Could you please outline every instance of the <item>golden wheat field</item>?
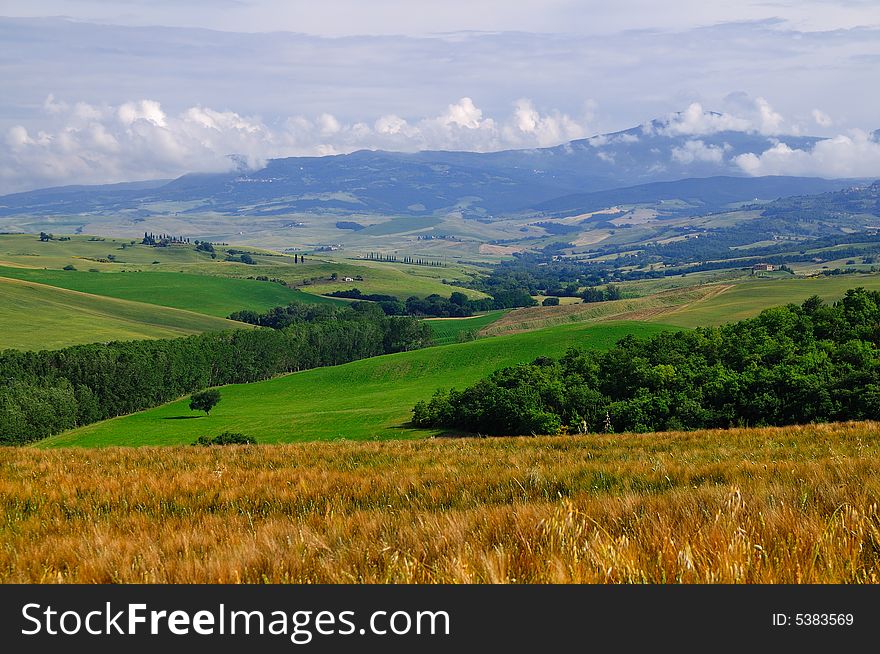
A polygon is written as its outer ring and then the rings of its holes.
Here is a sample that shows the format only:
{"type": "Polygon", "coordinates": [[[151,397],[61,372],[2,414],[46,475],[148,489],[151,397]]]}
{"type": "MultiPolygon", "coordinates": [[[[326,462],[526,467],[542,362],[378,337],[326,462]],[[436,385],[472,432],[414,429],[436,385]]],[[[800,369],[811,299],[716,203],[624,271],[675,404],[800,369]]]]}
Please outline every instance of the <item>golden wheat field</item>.
{"type": "Polygon", "coordinates": [[[880,575],[880,422],[784,428],[576,437],[317,443],[283,446],[76,449],[48,450],[0,449],[0,580],[7,582],[351,582],[770,583],[875,583],[880,575]]]}

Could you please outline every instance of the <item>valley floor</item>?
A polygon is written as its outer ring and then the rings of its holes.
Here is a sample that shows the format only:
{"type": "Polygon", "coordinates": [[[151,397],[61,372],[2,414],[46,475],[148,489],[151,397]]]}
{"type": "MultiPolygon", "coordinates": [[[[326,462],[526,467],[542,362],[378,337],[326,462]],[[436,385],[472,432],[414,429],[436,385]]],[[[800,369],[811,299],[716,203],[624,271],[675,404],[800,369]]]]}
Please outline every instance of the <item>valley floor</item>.
{"type": "Polygon", "coordinates": [[[880,581],[880,423],[848,423],[810,426],[602,436],[309,443],[277,446],[60,449],[5,448],[0,456],[0,582],[421,582],[874,583],[880,581]]]}

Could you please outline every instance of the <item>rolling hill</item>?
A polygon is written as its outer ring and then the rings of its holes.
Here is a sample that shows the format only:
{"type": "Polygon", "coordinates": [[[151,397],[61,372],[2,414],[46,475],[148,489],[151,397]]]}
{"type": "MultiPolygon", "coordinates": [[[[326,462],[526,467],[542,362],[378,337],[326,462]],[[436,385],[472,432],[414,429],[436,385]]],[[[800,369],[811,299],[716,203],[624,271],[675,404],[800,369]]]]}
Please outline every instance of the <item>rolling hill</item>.
{"type": "Polygon", "coordinates": [[[677,215],[697,215],[723,209],[734,204],[759,200],[770,201],[783,197],[823,193],[829,191],[838,191],[851,184],[849,180],[831,180],[818,178],[769,176],[765,177],[740,177],[717,176],[705,178],[692,178],[666,182],[656,182],[635,186],[563,196],[534,206],[535,210],[546,216],[562,216],[595,211],[619,205],[642,204],[651,206],[665,213],[677,215]]]}
{"type": "Polygon", "coordinates": [[[225,430],[243,432],[265,443],[339,439],[391,439],[429,436],[435,432],[407,428],[412,406],[439,387],[461,387],[500,367],[530,361],[539,355],[561,355],[568,347],[606,348],[627,334],[650,335],[669,328],[654,324],[623,322],[598,325],[574,324],[509,336],[376,357],[338,366],[305,371],[257,383],[221,387],[222,400],[209,416],[203,417],[189,411],[187,398],[139,413],[112,419],[55,436],[38,443],[38,447],[137,445],[186,445],[202,435],[215,435],[225,430]]]}
{"type": "Polygon", "coordinates": [[[99,296],[26,281],[0,277],[0,350],[9,348],[26,350],[53,349],[80,344],[121,340],[169,338],[210,331],[252,328],[248,325],[198,313],[126,300],[99,296]]]}
{"type": "MultiPolygon", "coordinates": [[[[773,139],[756,133],[726,131],[696,136],[676,131],[669,119],[545,148],[482,153],[433,151],[411,153],[363,150],[344,155],[281,158],[269,161],[263,169],[210,174],[192,173],[158,186],[147,184],[61,187],[0,196],[0,216],[103,214],[113,213],[142,222],[171,211],[184,215],[210,214],[263,217],[331,213],[429,216],[456,210],[475,218],[488,218],[517,211],[561,197],[655,182],[720,175],[745,176],[732,159],[739,154],[764,151],[779,141],[793,148],[809,148],[820,139],[804,136],[778,136],[773,139]],[[694,144],[724,155],[710,158],[683,155],[694,144]]],[[[784,195],[784,181],[769,177],[764,186],[780,188],[763,191],[772,198],[784,195]]],[[[753,199],[755,193],[733,194],[735,200],[753,199]]]]}
{"type": "Polygon", "coordinates": [[[706,325],[718,325],[755,316],[765,309],[790,303],[799,304],[815,294],[828,303],[840,299],[849,288],[861,287],[875,291],[880,290],[880,274],[865,275],[845,275],[824,277],[744,280],[736,283],[723,285],[721,292],[710,294],[700,301],[668,311],[652,318],[662,323],[690,328],[706,325]]]}
{"type": "Polygon", "coordinates": [[[186,310],[222,318],[236,311],[247,309],[261,312],[276,306],[284,306],[292,302],[325,303],[337,303],[337,301],[306,293],[275,283],[227,277],[166,272],[99,273],[0,267],[0,278],[12,278],[97,295],[186,310]]]}

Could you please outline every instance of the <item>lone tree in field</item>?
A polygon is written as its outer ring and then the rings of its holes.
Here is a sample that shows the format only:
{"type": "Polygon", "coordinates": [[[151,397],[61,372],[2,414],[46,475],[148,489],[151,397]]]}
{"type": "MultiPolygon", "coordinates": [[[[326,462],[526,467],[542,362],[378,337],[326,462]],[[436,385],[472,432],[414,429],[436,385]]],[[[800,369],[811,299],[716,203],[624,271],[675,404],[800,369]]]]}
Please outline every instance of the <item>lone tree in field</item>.
{"type": "Polygon", "coordinates": [[[196,411],[204,411],[207,416],[220,400],[221,396],[219,390],[215,389],[210,389],[198,392],[192,394],[189,406],[190,409],[196,411]]]}

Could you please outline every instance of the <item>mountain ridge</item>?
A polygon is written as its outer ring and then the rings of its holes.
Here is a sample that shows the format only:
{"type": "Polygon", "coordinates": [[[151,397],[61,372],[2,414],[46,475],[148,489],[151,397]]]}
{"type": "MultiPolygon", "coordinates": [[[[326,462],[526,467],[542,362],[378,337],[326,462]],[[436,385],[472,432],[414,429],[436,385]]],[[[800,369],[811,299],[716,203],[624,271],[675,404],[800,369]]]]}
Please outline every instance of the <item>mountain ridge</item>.
{"type": "MultiPolygon", "coordinates": [[[[670,117],[616,132],[570,141],[552,147],[479,152],[435,150],[408,152],[362,149],[347,154],[269,159],[261,169],[244,171],[235,155],[230,155],[238,170],[216,173],[188,173],[165,183],[147,181],[108,185],[55,187],[0,196],[0,216],[100,214],[131,212],[144,219],[167,211],[166,203],[182,203],[178,214],[219,213],[231,216],[267,216],[303,213],[366,213],[421,216],[455,211],[466,217],[492,220],[498,216],[525,212],[562,199],[575,200],[579,195],[606,192],[648,184],[703,178],[752,179],[734,163],[736,155],[764,151],[779,142],[793,148],[808,148],[821,139],[810,136],[768,136],[752,131],[721,130],[705,134],[670,117]]],[[[768,191],[770,197],[781,197],[791,185],[780,176],[767,178],[779,186],[778,192],[768,191]]],[[[819,184],[824,191],[840,186],[819,184]]],[[[731,196],[730,201],[752,199],[731,196]]],[[[720,114],[706,113],[716,119],[720,114]]]]}

